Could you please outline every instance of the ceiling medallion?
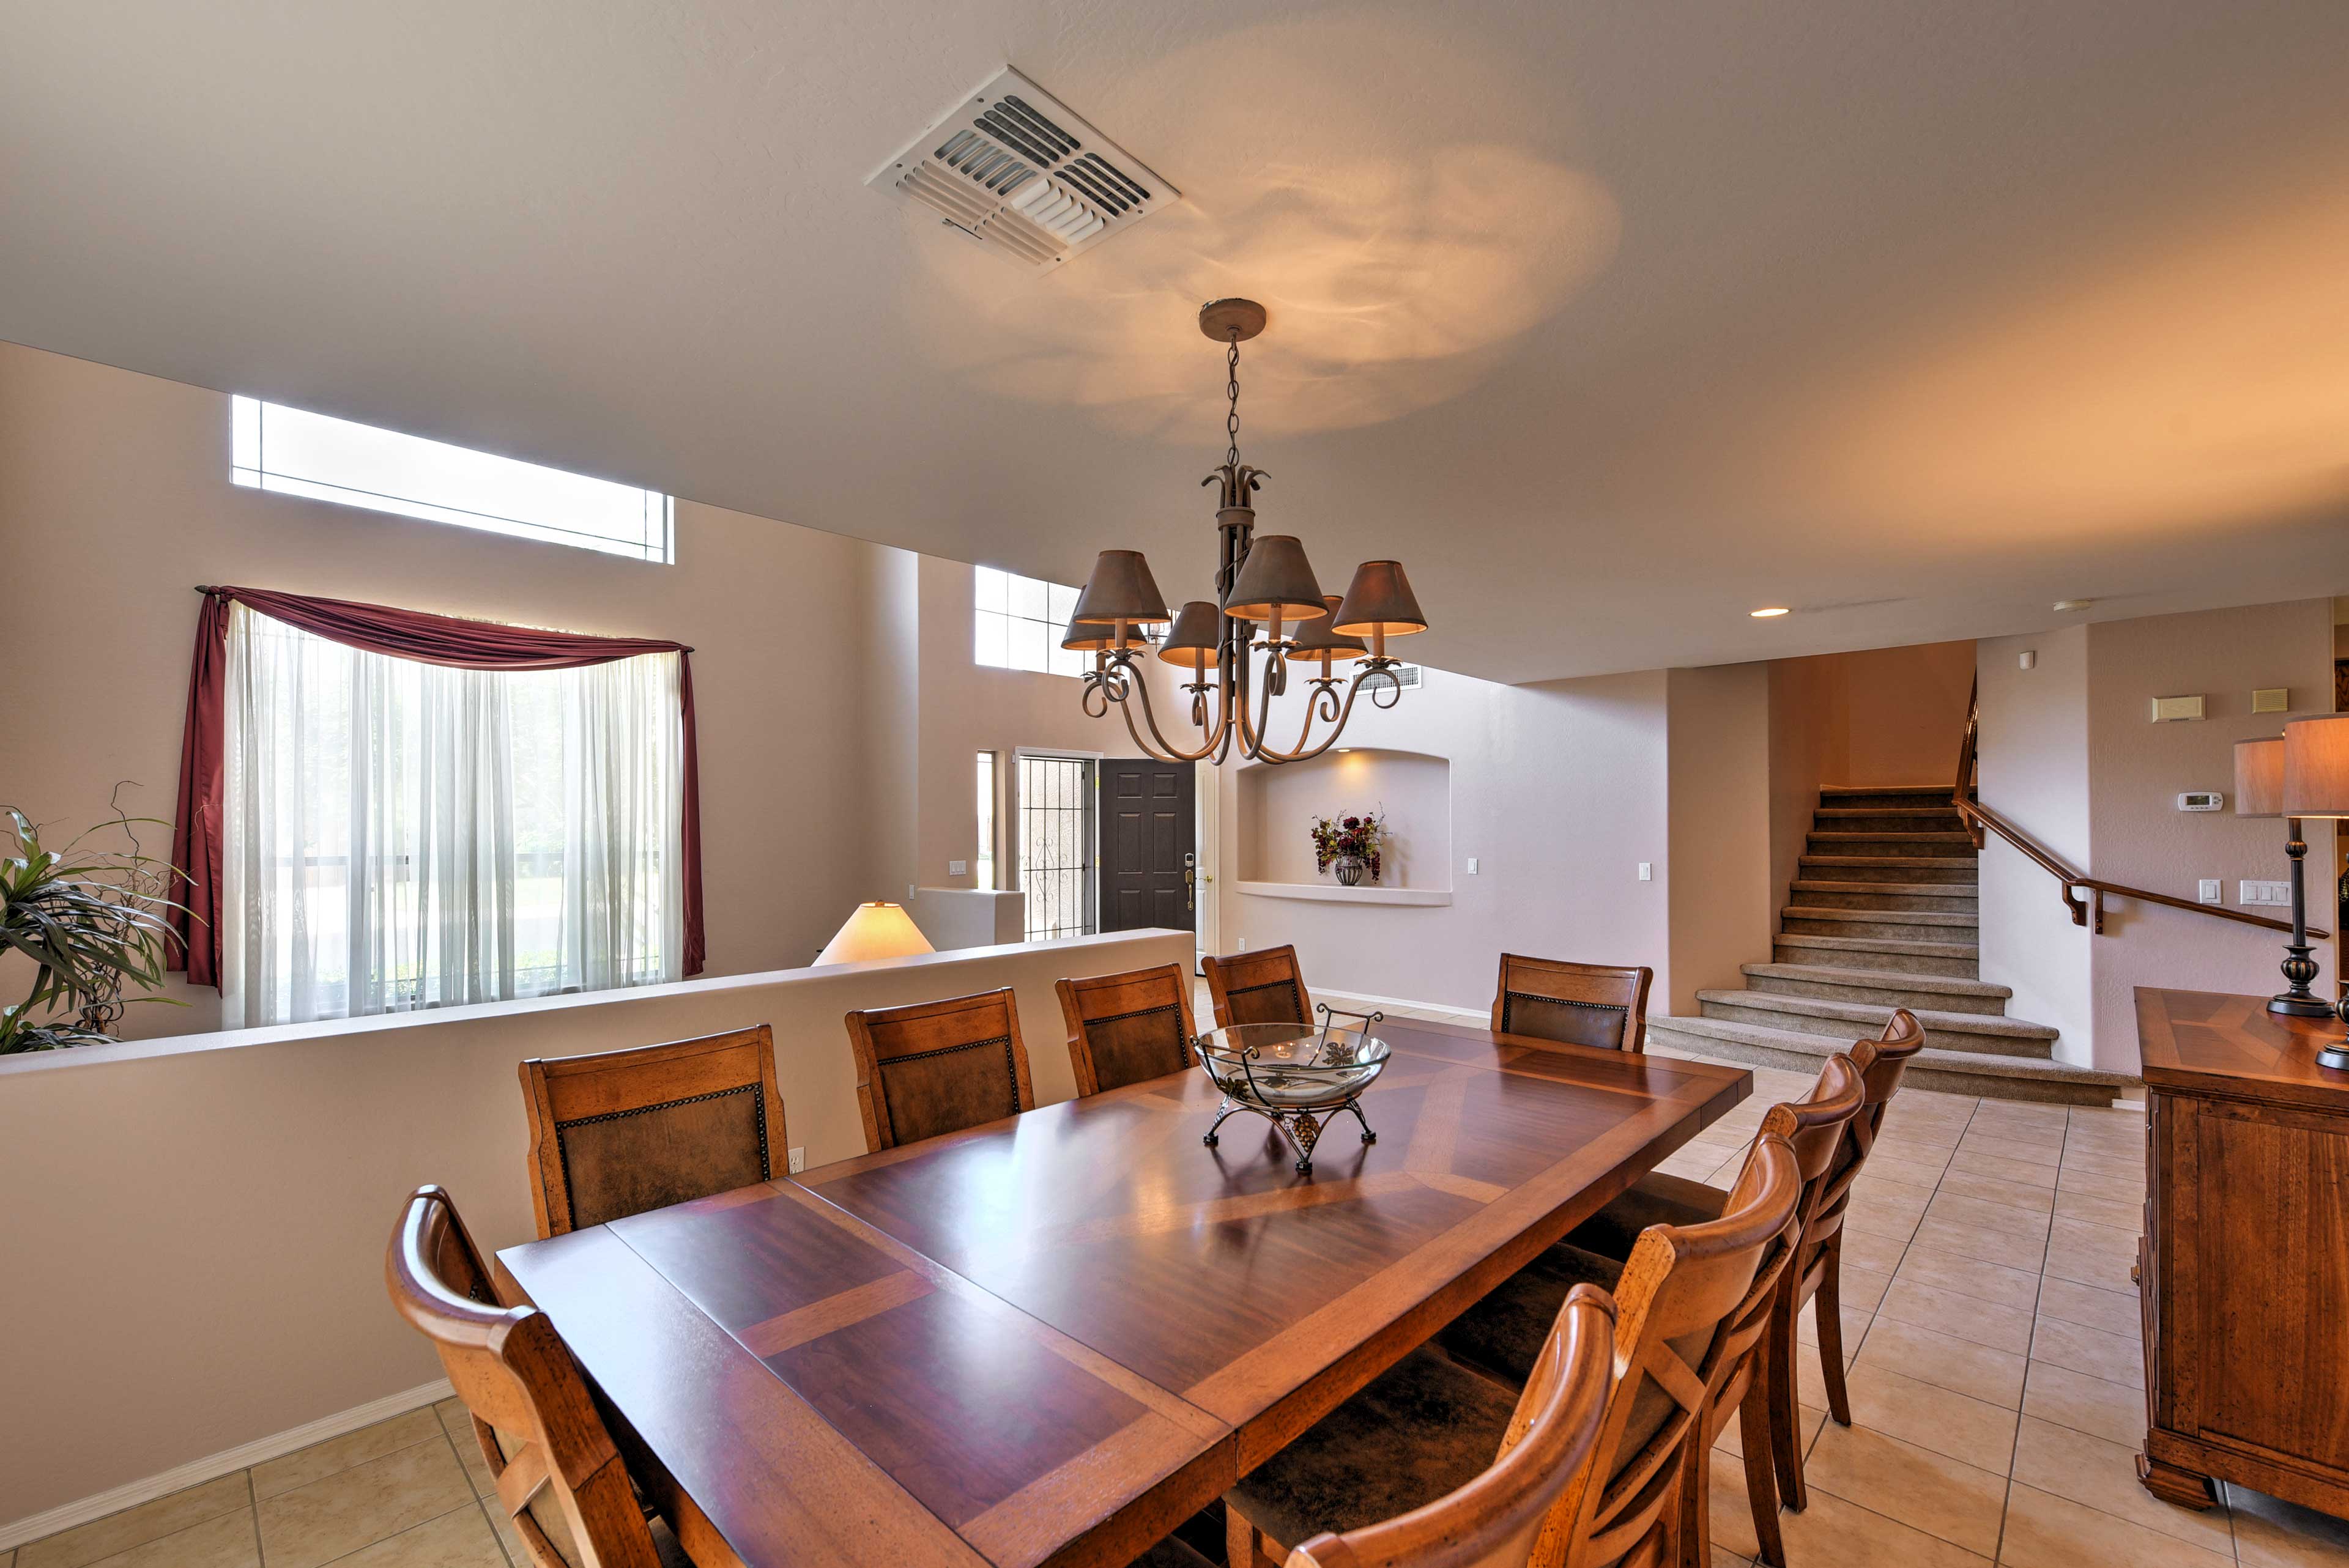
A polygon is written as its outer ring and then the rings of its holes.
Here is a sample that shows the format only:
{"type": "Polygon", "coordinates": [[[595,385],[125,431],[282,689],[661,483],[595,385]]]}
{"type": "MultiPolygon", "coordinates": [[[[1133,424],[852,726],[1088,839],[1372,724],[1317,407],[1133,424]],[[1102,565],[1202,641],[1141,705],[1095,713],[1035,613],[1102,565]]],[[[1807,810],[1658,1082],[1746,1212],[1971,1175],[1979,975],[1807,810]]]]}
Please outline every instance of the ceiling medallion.
{"type": "Polygon", "coordinates": [[[1061,646],[1095,655],[1081,697],[1087,715],[1101,718],[1118,707],[1137,746],[1159,761],[1225,760],[1232,755],[1273,764],[1320,756],[1343,734],[1356,697],[1367,690],[1377,707],[1392,708],[1402,694],[1385,641],[1427,628],[1401,562],[1388,559],[1360,563],[1344,597],[1322,594],[1298,539],[1256,533],[1253,496],[1268,475],[1238,459],[1238,345],[1265,330],[1267,312],[1254,301],[1226,298],[1201,307],[1202,334],[1227,346],[1227,449],[1224,462],[1201,483],[1219,485],[1217,602],[1190,601],[1171,617],[1142,552],[1102,551],[1077,603],[1061,646]],[[1154,649],[1145,629],[1171,624],[1155,656],[1190,673],[1191,720],[1201,744],[1187,748],[1167,740],[1152,709],[1148,683],[1135,665],[1154,649]],[[1266,734],[1272,699],[1284,695],[1290,663],[1317,670],[1295,748],[1279,749],[1266,734]],[[1350,680],[1340,681],[1336,665],[1359,661],[1350,680]],[[1317,742],[1311,735],[1317,721],[1330,727],[1317,742]],[[1266,655],[1260,673],[1252,655],[1266,655]]]}

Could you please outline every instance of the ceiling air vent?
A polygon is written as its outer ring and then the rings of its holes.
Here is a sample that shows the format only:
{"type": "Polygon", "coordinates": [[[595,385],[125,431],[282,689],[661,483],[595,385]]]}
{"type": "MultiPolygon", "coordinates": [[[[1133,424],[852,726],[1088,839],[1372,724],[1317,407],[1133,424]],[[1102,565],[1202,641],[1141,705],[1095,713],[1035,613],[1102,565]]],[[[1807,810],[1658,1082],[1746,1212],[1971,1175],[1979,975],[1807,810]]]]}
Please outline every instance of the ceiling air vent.
{"type": "Polygon", "coordinates": [[[1008,67],[872,175],[866,184],[928,210],[955,230],[1038,271],[1050,270],[1179,198],[1180,191],[1019,72],[1008,67]]]}

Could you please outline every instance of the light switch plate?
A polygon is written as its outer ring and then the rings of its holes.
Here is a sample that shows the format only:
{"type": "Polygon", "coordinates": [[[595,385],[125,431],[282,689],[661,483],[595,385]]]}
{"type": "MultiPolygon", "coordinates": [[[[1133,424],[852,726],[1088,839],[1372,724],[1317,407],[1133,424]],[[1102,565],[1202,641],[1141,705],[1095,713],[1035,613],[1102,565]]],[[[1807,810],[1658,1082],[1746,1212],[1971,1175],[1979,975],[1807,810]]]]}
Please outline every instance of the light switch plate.
{"type": "Polygon", "coordinates": [[[2151,719],[2157,723],[2203,719],[2205,716],[2203,695],[2153,697],[2151,719]]]}
{"type": "Polygon", "coordinates": [[[2199,903],[2216,904],[2223,903],[2222,879],[2208,878],[2199,880],[2198,898],[2199,903]]]}
{"type": "Polygon", "coordinates": [[[1475,857],[1469,857],[1466,861],[1466,872],[1471,875],[1479,874],[1479,859],[1475,857]]]}
{"type": "Polygon", "coordinates": [[[2289,711],[2289,688],[2257,688],[2252,691],[2251,711],[2255,714],[2267,713],[2280,713],[2289,711]]]}
{"type": "Polygon", "coordinates": [[[1638,862],[1638,879],[1642,882],[1652,882],[1652,862],[1638,862]]]}
{"type": "Polygon", "coordinates": [[[2289,882],[2281,881],[2260,881],[2243,880],[2239,884],[2239,903],[2245,905],[2290,905],[2289,882]]]}
{"type": "Polygon", "coordinates": [[[968,874],[968,863],[966,860],[949,860],[948,864],[949,874],[958,876],[968,874]]]}
{"type": "Polygon", "coordinates": [[[1237,938],[1237,951],[1246,952],[1248,946],[1248,939],[1244,935],[1237,938]]]}

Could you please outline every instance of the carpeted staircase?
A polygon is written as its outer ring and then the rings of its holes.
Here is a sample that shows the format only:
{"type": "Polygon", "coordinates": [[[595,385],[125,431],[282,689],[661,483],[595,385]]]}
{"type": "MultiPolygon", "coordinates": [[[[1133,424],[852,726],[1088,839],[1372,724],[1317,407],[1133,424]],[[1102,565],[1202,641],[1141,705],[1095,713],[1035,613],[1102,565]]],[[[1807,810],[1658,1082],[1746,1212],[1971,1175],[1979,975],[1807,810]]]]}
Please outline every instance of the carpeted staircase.
{"type": "Polygon", "coordinates": [[[2011,989],[1978,979],[1977,854],[1945,787],[1825,789],[1775,944],[1773,962],[1744,965],[1745,989],[1698,991],[1701,1017],[1650,1017],[1649,1040],[1692,1054],[1809,1073],[1854,1039],[1878,1033],[1894,1006],[1910,1007],[1927,1029],[1927,1047],[1910,1064],[1906,1081],[1916,1087],[1961,1094],[2083,1105],[2106,1105],[2137,1081],[2122,1075],[2072,1067],[2053,1058],[2057,1029],[2004,1016],[2011,989]]]}

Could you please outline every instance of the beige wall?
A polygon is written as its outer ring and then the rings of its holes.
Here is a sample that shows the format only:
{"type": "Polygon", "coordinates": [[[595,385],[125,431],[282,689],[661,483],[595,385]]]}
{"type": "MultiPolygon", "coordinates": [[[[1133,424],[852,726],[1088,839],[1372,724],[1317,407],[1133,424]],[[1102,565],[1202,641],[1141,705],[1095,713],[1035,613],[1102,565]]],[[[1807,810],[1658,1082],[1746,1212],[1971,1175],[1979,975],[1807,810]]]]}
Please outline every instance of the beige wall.
{"type": "Polygon", "coordinates": [[[1052,985],[1057,978],[1188,960],[1188,934],[1143,932],[903,961],[746,975],[645,989],[144,1042],[0,1061],[0,1253],[14,1285],[11,1331],[0,1336],[0,1525],[421,1384],[440,1375],[428,1346],[392,1314],[382,1291],[382,1250],[403,1196],[428,1181],[449,1187],[485,1250],[530,1239],[534,1230],[525,1176],[526,1125],[515,1069],[523,1058],[607,1049],[767,1023],[773,1030],[790,1139],[815,1166],[864,1151],[843,1012],[1013,986],[1039,1103],[1069,1098],[1074,1087],[1052,985]]]}
{"type": "MultiPolygon", "coordinates": [[[[0,709],[26,728],[0,754],[0,798],[39,820],[79,826],[98,820],[117,780],[136,781],[124,801],[134,814],[171,817],[200,583],[245,584],[592,632],[677,638],[693,645],[700,754],[709,974],[739,973],[807,963],[858,900],[888,892],[867,872],[869,783],[860,758],[872,739],[854,673],[839,669],[840,649],[864,642],[876,555],[904,555],[838,536],[680,500],[676,565],[665,566],[231,486],[227,477],[230,398],[219,393],[0,344],[0,544],[18,630],[0,667],[0,709]]],[[[133,1007],[127,1027],[133,1036],[218,1027],[218,994],[172,984],[189,1007],[133,1007]]],[[[169,830],[158,829],[150,850],[169,852],[169,830]]]]}
{"type": "Polygon", "coordinates": [[[1770,958],[1777,909],[1786,890],[1774,877],[1770,827],[1771,679],[1767,666],[1753,664],[1671,671],[1668,677],[1668,850],[1669,966],[1651,1006],[1656,1013],[1694,1016],[1701,1009],[1696,992],[1707,988],[1735,989],[1744,985],[1743,965],[1770,958]]]}

